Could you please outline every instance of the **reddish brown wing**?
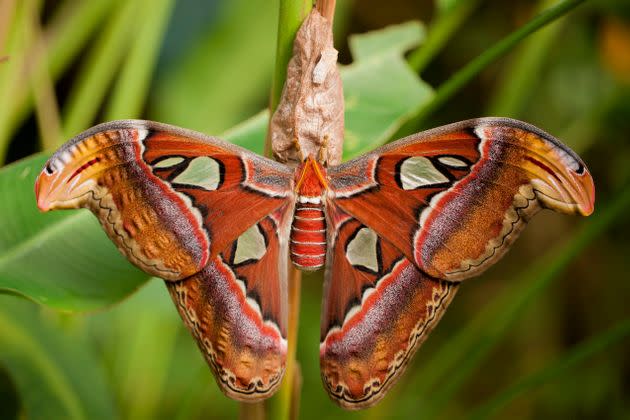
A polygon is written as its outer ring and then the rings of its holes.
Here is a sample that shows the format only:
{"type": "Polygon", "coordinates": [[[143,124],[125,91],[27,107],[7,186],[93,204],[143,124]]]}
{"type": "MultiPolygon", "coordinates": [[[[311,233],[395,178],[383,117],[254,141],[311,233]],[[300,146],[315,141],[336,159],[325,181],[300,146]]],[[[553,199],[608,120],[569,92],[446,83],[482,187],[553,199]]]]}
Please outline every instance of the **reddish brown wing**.
{"type": "Polygon", "coordinates": [[[38,178],[36,189],[40,210],[87,207],[93,211],[112,240],[130,261],[148,273],[169,280],[183,279],[199,271],[217,254],[258,221],[293,200],[291,185],[293,174],[287,167],[217,139],[179,128],[148,121],[116,121],[94,127],[68,142],[53,155],[38,178]]]}
{"type": "Polygon", "coordinates": [[[533,214],[543,206],[567,213],[589,214],[593,211],[594,193],[592,178],[579,157],[552,137],[527,124],[507,119],[481,119],[459,123],[409,137],[354,160],[328,169],[329,192],[325,202],[329,232],[326,279],[321,328],[320,361],[325,387],[332,398],[345,408],[365,408],[377,402],[403,371],[409,359],[439,319],[456,291],[458,281],[480,273],[504,253],[533,214]]]}
{"type": "Polygon", "coordinates": [[[93,211],[112,240],[129,260],[149,274],[164,278],[182,316],[205,355],[222,390],[231,397],[244,400],[254,400],[267,397],[277,388],[284,371],[286,348],[286,318],[287,244],[294,199],[292,188],[293,172],[286,167],[219,140],[167,125],[144,121],[117,121],[93,128],[73,139],[52,156],[37,181],[36,191],[39,209],[88,207],[93,211]]]}
{"type": "Polygon", "coordinates": [[[423,273],[389,242],[379,236],[371,229],[332,205],[326,207],[330,225],[325,288],[324,292],[321,328],[320,361],[324,386],[331,397],[343,407],[353,409],[369,407],[380,400],[402,372],[418,347],[437,323],[456,292],[458,284],[433,278],[423,273]]]}
{"type": "Polygon", "coordinates": [[[286,339],[288,247],[287,239],[291,213],[282,208],[251,227],[216,257],[199,273],[187,279],[176,282],[166,282],[167,286],[183,320],[191,331],[214,373],[218,384],[226,395],[239,400],[251,401],[266,398],[278,388],[284,372],[287,344],[286,339]]]}
{"type": "Polygon", "coordinates": [[[392,243],[422,270],[431,276],[451,280],[460,280],[479,274],[502,256],[516,238],[528,220],[541,208],[546,207],[565,213],[588,215],[593,211],[594,189],[592,178],[580,158],[556,139],[529,124],[507,119],[486,118],[467,121],[417,134],[391,144],[362,157],[329,169],[331,199],[341,209],[372,229],[381,237],[392,243]]]}

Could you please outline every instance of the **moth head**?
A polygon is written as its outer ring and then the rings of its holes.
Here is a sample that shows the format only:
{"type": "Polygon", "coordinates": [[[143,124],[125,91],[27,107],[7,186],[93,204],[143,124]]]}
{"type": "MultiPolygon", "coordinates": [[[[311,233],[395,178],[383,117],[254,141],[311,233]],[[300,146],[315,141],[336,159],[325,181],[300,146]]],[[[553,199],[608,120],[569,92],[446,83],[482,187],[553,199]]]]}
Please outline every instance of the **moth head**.
{"type": "Polygon", "coordinates": [[[55,209],[65,209],[82,207],[95,187],[97,173],[102,170],[102,163],[103,157],[86,148],[78,148],[76,144],[66,144],[55,153],[47,162],[36,181],[35,190],[38,208],[42,211],[47,211],[55,209]]]}
{"type": "Polygon", "coordinates": [[[308,156],[299,166],[295,173],[295,189],[300,195],[311,196],[318,196],[322,194],[322,191],[328,188],[328,184],[326,178],[326,168],[311,156],[308,156]]]}

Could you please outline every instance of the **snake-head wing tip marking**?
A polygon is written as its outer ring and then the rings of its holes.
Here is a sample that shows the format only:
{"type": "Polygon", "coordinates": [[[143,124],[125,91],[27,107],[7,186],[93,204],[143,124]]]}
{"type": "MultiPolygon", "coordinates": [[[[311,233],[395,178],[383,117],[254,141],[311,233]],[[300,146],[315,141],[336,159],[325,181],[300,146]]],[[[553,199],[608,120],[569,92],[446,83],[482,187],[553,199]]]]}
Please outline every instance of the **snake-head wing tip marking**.
{"type": "Polygon", "coordinates": [[[515,151],[520,147],[520,164],[530,175],[532,184],[537,191],[537,197],[545,207],[567,214],[579,214],[585,216],[591,215],[594,209],[595,191],[593,179],[585,164],[577,154],[555,137],[535,126],[518,120],[491,117],[473,120],[475,133],[482,139],[490,139],[510,145],[515,151]]]}

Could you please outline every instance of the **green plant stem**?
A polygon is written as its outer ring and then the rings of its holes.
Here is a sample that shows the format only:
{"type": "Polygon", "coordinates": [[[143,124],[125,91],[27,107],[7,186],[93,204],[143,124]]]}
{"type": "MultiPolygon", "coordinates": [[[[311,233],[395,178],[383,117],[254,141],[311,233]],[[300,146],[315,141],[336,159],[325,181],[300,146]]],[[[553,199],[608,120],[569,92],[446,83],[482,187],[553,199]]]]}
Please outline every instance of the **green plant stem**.
{"type": "Polygon", "coordinates": [[[16,0],[5,0],[2,2],[0,2],[0,51],[5,52],[5,43],[9,32],[11,27],[11,23],[15,14],[16,10],[16,0]]]}
{"type": "Polygon", "coordinates": [[[120,5],[120,1],[104,0],[92,0],[88,2],[81,2],[67,1],[58,8],[46,30],[45,37],[49,47],[50,67],[50,72],[55,78],[59,77],[90,39],[92,34],[102,28],[103,22],[111,10],[115,10],[120,5]]]}
{"type": "Polygon", "coordinates": [[[332,25],[334,18],[336,6],[336,0],[317,0],[316,7],[320,14],[328,20],[332,25]]]}
{"type": "Polygon", "coordinates": [[[265,413],[265,404],[260,402],[254,403],[241,402],[240,405],[239,415],[239,419],[244,420],[263,420],[266,418],[265,413]]]}
{"type": "Polygon", "coordinates": [[[285,371],[283,381],[276,395],[270,400],[267,406],[270,419],[280,419],[285,420],[297,418],[297,408],[299,405],[301,383],[300,368],[296,358],[300,303],[301,287],[301,272],[297,269],[289,262],[288,288],[289,308],[287,335],[288,346],[287,350],[285,371]]]}
{"type": "Polygon", "coordinates": [[[460,0],[450,9],[438,15],[435,21],[429,28],[427,37],[420,47],[413,51],[408,58],[408,63],[417,73],[421,73],[435,56],[437,55],[453,34],[478,6],[481,0],[460,0]]]}
{"type": "MultiPolygon", "coordinates": [[[[539,79],[541,69],[548,60],[549,56],[549,51],[563,26],[561,21],[556,21],[534,34],[519,47],[504,70],[501,72],[503,76],[491,98],[486,114],[517,118],[527,101],[534,93],[534,88],[539,79]]],[[[540,0],[534,9],[539,12],[552,5],[556,0],[540,0]]]]}
{"type": "Polygon", "coordinates": [[[474,410],[470,417],[472,419],[482,419],[490,417],[519,396],[541,385],[546,383],[550,380],[561,375],[583,361],[597,353],[602,351],[614,344],[630,335],[630,319],[626,319],[613,327],[581,343],[549,365],[537,372],[526,377],[501,391],[500,393],[478,408],[474,410]]]}
{"type": "MultiPolygon", "coordinates": [[[[292,55],[295,37],[303,21],[310,11],[312,7],[312,0],[280,0],[276,50],[276,57],[269,103],[270,119],[279,104],[286,77],[288,64],[292,55]]],[[[269,132],[266,138],[264,147],[265,155],[269,157],[272,155],[271,140],[271,136],[269,132]]]]}
{"type": "Polygon", "coordinates": [[[270,109],[273,113],[279,103],[286,78],[287,65],[292,55],[293,49],[293,43],[297,32],[302,22],[312,8],[312,0],[280,0],[279,11],[278,32],[277,39],[275,68],[273,76],[271,96],[270,99],[270,109]]]}
{"type": "Polygon", "coordinates": [[[521,41],[539,29],[561,17],[585,1],[586,0],[566,0],[538,15],[520,28],[501,40],[492,47],[481,54],[457,72],[438,88],[434,97],[429,103],[421,108],[414,118],[414,120],[417,124],[421,124],[430,115],[438,109],[464,86],[480,73],[490,64],[509,51],[521,41]]]}
{"type": "MultiPolygon", "coordinates": [[[[301,272],[289,263],[288,272],[288,281],[289,309],[287,338],[288,344],[284,377],[283,381],[277,393],[265,406],[270,414],[269,418],[278,419],[288,419],[293,417],[295,407],[299,400],[299,391],[294,388],[300,385],[300,381],[295,379],[299,371],[296,360],[297,338],[297,331],[299,316],[301,281],[301,272]]],[[[278,31],[276,49],[276,60],[272,84],[269,106],[271,116],[279,103],[286,78],[288,64],[292,54],[295,37],[302,23],[312,8],[312,0],[280,0],[279,9],[278,31]]],[[[265,141],[265,156],[271,156],[271,135],[269,131],[265,141]]],[[[248,411],[251,407],[245,407],[248,411]]]]}

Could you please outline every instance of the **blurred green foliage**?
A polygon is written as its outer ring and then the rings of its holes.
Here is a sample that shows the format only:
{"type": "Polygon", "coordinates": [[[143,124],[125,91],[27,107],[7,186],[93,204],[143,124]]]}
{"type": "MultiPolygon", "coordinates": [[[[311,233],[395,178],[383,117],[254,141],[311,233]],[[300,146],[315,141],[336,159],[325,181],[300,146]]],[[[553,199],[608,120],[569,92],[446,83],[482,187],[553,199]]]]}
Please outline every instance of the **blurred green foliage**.
{"type": "MultiPolygon", "coordinates": [[[[501,115],[527,120],[558,136],[583,156],[595,179],[598,195],[595,214],[585,221],[544,212],[536,217],[507,257],[479,279],[467,282],[398,385],[373,409],[347,414],[329,401],[320,383],[318,350],[321,273],[304,275],[298,349],[303,381],[300,409],[302,418],[461,417],[577,417],[624,418],[630,414],[628,382],[630,362],[627,257],[630,252],[630,13],[625,0],[592,0],[528,38],[503,59],[483,67],[481,73],[420,121],[415,116],[432,103],[433,87],[438,89],[459,69],[557,1],[393,0],[389,2],[339,0],[335,35],[341,55],[347,110],[346,158],[361,153],[399,133],[481,115],[501,115]],[[427,29],[415,22],[391,27],[365,37],[347,36],[413,20],[427,22],[427,29]],[[418,44],[407,65],[401,55],[418,44]]],[[[38,214],[33,197],[33,181],[46,156],[41,153],[0,169],[0,289],[7,292],[0,297],[0,418],[221,418],[237,416],[238,404],[223,397],[159,279],[150,280],[120,257],[91,216],[82,211],[38,214]]],[[[79,131],[105,119],[146,117],[225,137],[262,152],[267,114],[259,111],[267,106],[274,61],[277,1],[249,0],[217,1],[125,0],[64,1],[0,0],[0,57],[9,56],[0,66],[0,162],[11,162],[44,149],[48,151],[79,131]]]]}

